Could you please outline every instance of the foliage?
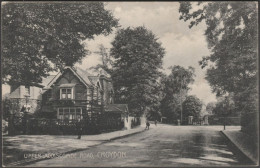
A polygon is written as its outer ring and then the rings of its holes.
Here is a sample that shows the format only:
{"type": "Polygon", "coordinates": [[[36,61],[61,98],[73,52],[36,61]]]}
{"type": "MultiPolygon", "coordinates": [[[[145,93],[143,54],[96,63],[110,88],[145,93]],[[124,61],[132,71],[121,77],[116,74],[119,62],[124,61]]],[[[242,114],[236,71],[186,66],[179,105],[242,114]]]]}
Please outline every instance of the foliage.
{"type": "Polygon", "coordinates": [[[234,116],[235,117],[239,116],[239,114],[237,112],[234,101],[233,102],[233,97],[232,95],[228,95],[230,96],[221,97],[217,103],[216,102],[215,106],[212,111],[213,115],[215,115],[217,117],[230,117],[234,116]]]}
{"type": "Polygon", "coordinates": [[[154,34],[150,31],[144,27],[128,28],[118,30],[115,37],[114,41],[112,43],[112,47],[110,51],[110,54],[114,61],[112,65],[113,67],[112,77],[115,90],[115,101],[118,103],[127,103],[132,114],[139,116],[143,114],[148,115],[149,112],[158,110],[160,103],[160,85],[158,81],[160,74],[159,70],[162,66],[162,59],[164,55],[164,50],[161,46],[154,34]]]}
{"type": "Polygon", "coordinates": [[[190,13],[188,10],[192,8],[190,2],[183,2],[180,7],[181,19],[188,20],[192,18],[196,18],[196,20],[191,22],[190,27],[197,24],[202,20],[201,18],[205,19],[207,27],[205,34],[207,38],[208,45],[212,52],[211,56],[204,57],[200,63],[203,68],[208,65],[209,60],[215,64],[207,70],[207,79],[210,83],[213,89],[213,91],[220,95],[226,92],[236,92],[246,88],[242,87],[245,85],[244,81],[255,85],[246,87],[255,87],[256,83],[257,61],[257,11],[255,2],[211,2],[203,6],[203,9],[190,13]]]}
{"type": "Polygon", "coordinates": [[[104,70],[108,73],[111,74],[112,72],[112,62],[113,62],[111,58],[109,52],[108,54],[107,48],[103,47],[105,46],[101,44],[100,46],[99,44],[99,51],[94,52],[102,57],[101,58],[102,64],[99,64],[95,66],[90,67],[90,69],[94,69],[94,71],[99,71],[100,69],[104,70]]]}
{"type": "Polygon", "coordinates": [[[203,58],[200,62],[201,68],[208,67],[206,77],[215,93],[219,96],[229,93],[234,93],[234,100],[236,109],[243,113],[241,124],[246,127],[248,123],[255,123],[254,130],[257,126],[256,117],[250,119],[250,122],[242,120],[247,119],[247,114],[252,113],[257,114],[257,108],[258,97],[257,90],[257,43],[258,45],[257,36],[258,34],[257,29],[258,23],[257,2],[200,2],[197,4],[203,8],[193,11],[192,13],[193,5],[191,2],[181,2],[179,10],[181,14],[180,18],[185,21],[190,20],[190,27],[196,25],[204,19],[207,27],[205,34],[211,54],[203,58]]]}
{"type": "Polygon", "coordinates": [[[199,98],[196,97],[196,96],[190,95],[192,96],[187,96],[184,102],[183,103],[183,116],[184,120],[187,120],[188,118],[188,116],[193,116],[195,120],[198,119],[199,119],[202,108],[202,103],[199,98]]]}
{"type": "Polygon", "coordinates": [[[213,110],[216,106],[216,102],[209,102],[206,106],[206,110],[208,114],[212,114],[213,110]]]}
{"type": "Polygon", "coordinates": [[[103,2],[96,2],[78,3],[74,2],[70,3],[7,3],[2,6],[2,22],[3,42],[2,49],[3,81],[9,84],[20,83],[41,83],[41,78],[47,76],[48,72],[55,70],[60,69],[66,65],[71,66],[86,56],[90,52],[85,47],[83,40],[88,39],[93,39],[95,35],[104,34],[106,35],[112,32],[112,28],[117,26],[118,22],[112,15],[110,11],[105,10],[103,2]]]}
{"type": "Polygon", "coordinates": [[[170,67],[171,71],[171,72],[167,77],[166,75],[161,78],[161,82],[163,95],[163,98],[161,102],[161,107],[162,115],[167,118],[170,122],[173,122],[180,118],[181,109],[181,105],[185,98],[189,89],[189,84],[193,84],[195,74],[194,73],[194,68],[190,67],[189,66],[186,70],[184,67],[178,66],[173,66],[175,67],[170,67]]]}

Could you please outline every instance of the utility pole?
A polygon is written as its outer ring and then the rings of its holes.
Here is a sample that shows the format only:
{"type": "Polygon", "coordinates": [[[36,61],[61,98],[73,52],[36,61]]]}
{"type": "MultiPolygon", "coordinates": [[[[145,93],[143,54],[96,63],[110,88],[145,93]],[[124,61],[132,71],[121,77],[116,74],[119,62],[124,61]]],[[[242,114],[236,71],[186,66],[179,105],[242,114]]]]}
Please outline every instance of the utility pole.
{"type": "Polygon", "coordinates": [[[180,100],[181,104],[181,120],[180,118],[181,122],[181,126],[182,124],[182,110],[183,112],[182,105],[182,75],[181,77],[181,85],[180,92],[180,96],[181,102],[180,100]]]}
{"type": "Polygon", "coordinates": [[[181,76],[181,81],[180,94],[180,99],[181,107],[180,105],[181,113],[181,118],[180,119],[181,123],[180,123],[182,126],[183,122],[182,124],[183,120],[183,109],[182,104],[183,92],[182,87],[183,83],[183,79],[185,79],[185,76],[184,78],[182,73],[181,76]]]}

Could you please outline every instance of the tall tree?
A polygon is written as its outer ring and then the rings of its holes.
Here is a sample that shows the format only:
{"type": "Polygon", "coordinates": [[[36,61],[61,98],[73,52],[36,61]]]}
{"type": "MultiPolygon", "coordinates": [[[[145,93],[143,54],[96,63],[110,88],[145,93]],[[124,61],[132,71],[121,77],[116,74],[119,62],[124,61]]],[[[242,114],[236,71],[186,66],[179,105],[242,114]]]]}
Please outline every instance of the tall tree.
{"type": "Polygon", "coordinates": [[[86,39],[93,39],[95,35],[103,34],[107,35],[112,32],[112,28],[117,26],[118,22],[113,16],[110,11],[105,10],[103,2],[88,2],[80,3],[76,2],[66,3],[43,3],[39,2],[35,3],[20,3],[10,2],[2,5],[2,43],[2,57],[3,73],[2,73],[4,82],[9,84],[34,83],[40,83],[42,77],[46,77],[49,71],[60,69],[66,65],[71,66],[79,61],[89,53],[83,42],[86,39]]]}
{"type": "Polygon", "coordinates": [[[211,54],[203,58],[200,62],[201,68],[208,67],[206,77],[217,96],[224,95],[227,93],[234,93],[235,106],[242,114],[242,130],[248,130],[249,133],[256,134],[257,128],[257,104],[258,100],[257,87],[257,35],[258,15],[257,2],[199,2],[198,4],[201,8],[192,12],[195,3],[187,2],[181,2],[179,10],[181,14],[180,18],[185,21],[190,20],[190,27],[198,24],[204,19],[207,27],[205,34],[211,54]]]}
{"type": "Polygon", "coordinates": [[[190,88],[189,89],[189,84],[192,84],[194,81],[194,76],[195,76],[193,67],[188,67],[186,70],[184,67],[178,66],[173,66],[175,67],[170,67],[171,71],[171,72],[168,76],[164,76],[161,80],[161,84],[163,89],[163,98],[161,102],[161,110],[164,117],[167,117],[168,121],[171,122],[177,121],[177,119],[180,119],[182,110],[182,103],[185,99],[187,92],[190,88]]]}
{"type": "Polygon", "coordinates": [[[188,121],[188,116],[193,116],[195,120],[198,120],[199,119],[202,108],[202,103],[199,98],[195,97],[197,96],[190,95],[192,96],[187,96],[184,102],[183,103],[183,116],[185,121],[188,121]]]}
{"type": "Polygon", "coordinates": [[[115,37],[114,41],[112,43],[112,47],[110,51],[111,56],[116,60],[113,63],[113,71],[112,76],[113,82],[115,89],[116,101],[120,103],[127,103],[131,112],[136,115],[139,116],[143,114],[148,114],[150,112],[155,110],[159,105],[159,95],[155,93],[157,93],[157,91],[160,87],[158,80],[160,73],[159,71],[162,67],[162,59],[164,55],[164,49],[158,41],[154,34],[150,31],[144,27],[128,28],[118,30],[115,37]]]}

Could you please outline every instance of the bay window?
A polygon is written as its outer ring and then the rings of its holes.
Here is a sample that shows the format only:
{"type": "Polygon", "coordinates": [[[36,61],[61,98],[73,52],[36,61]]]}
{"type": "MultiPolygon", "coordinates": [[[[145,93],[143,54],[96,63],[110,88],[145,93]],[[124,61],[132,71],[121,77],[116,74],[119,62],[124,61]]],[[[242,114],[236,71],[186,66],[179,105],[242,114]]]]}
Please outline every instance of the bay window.
{"type": "Polygon", "coordinates": [[[65,107],[63,108],[58,108],[57,113],[57,118],[61,120],[66,120],[64,119],[73,120],[83,119],[82,112],[82,108],[78,107],[65,107]]]}

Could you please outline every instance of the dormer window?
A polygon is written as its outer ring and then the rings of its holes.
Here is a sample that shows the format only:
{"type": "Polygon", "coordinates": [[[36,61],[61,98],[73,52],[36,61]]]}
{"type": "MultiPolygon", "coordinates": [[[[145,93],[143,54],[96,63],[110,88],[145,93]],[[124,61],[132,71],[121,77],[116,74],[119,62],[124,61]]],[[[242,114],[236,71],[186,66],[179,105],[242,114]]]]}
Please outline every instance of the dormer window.
{"type": "Polygon", "coordinates": [[[62,88],[61,91],[61,99],[71,99],[72,97],[72,89],[70,88],[62,88]]]}
{"type": "Polygon", "coordinates": [[[75,84],[64,84],[60,85],[60,99],[74,99],[74,90],[75,84]]]}

